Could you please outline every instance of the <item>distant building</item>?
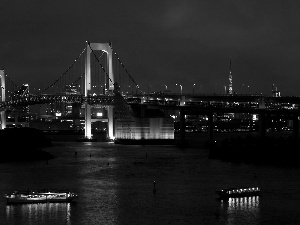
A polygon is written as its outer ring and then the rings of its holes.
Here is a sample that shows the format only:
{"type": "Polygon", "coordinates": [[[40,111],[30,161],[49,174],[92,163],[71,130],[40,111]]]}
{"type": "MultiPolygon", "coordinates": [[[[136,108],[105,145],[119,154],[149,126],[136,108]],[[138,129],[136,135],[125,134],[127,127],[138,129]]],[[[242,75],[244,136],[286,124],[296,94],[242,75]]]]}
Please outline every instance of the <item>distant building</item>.
{"type": "Polygon", "coordinates": [[[232,95],[233,93],[233,81],[231,69],[231,58],[230,60],[230,66],[229,77],[229,81],[228,94],[232,95]]]}
{"type": "Polygon", "coordinates": [[[280,97],[280,91],[278,91],[276,86],[273,84],[272,87],[272,96],[275,97],[280,97]]]}
{"type": "MultiPolygon", "coordinates": [[[[7,128],[20,127],[27,127],[29,126],[30,116],[30,109],[28,105],[19,105],[21,106],[16,106],[7,110],[6,119],[6,126],[7,128]]],[[[12,100],[20,98],[28,97],[29,95],[29,85],[27,84],[23,84],[19,90],[15,92],[12,93],[8,98],[12,100]]]]}

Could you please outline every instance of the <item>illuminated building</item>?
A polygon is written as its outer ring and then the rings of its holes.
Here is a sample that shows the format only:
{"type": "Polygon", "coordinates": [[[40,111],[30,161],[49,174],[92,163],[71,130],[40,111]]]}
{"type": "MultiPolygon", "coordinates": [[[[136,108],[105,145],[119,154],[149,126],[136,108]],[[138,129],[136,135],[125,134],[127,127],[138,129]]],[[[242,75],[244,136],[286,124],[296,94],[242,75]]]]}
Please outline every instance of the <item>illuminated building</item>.
{"type": "MultiPolygon", "coordinates": [[[[18,127],[28,127],[29,125],[30,117],[30,113],[29,106],[27,105],[19,105],[21,106],[17,106],[9,110],[7,110],[6,122],[6,126],[9,128],[18,127]]],[[[23,84],[19,90],[15,92],[14,91],[10,97],[11,101],[12,100],[20,98],[28,97],[29,95],[29,85],[27,84],[23,84]]]]}
{"type": "Polygon", "coordinates": [[[275,97],[280,97],[280,91],[278,91],[276,86],[273,84],[272,87],[272,96],[275,97]]]}
{"type": "Polygon", "coordinates": [[[233,93],[232,79],[231,64],[231,58],[230,60],[230,68],[229,79],[229,83],[228,94],[232,95],[233,93]]]}
{"type": "Polygon", "coordinates": [[[120,140],[146,140],[153,139],[151,140],[165,139],[174,140],[174,120],[171,116],[167,116],[162,110],[158,109],[149,109],[146,105],[142,105],[136,104],[128,105],[121,96],[115,98],[115,139],[120,140]]]}

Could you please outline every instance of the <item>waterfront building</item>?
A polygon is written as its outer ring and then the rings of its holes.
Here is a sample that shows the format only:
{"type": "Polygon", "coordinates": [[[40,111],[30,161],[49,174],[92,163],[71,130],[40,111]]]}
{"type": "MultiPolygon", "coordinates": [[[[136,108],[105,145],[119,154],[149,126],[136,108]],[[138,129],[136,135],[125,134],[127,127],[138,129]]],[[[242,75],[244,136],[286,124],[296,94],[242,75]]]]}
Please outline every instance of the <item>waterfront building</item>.
{"type": "Polygon", "coordinates": [[[124,140],[145,140],[151,139],[155,140],[160,139],[174,139],[174,119],[163,111],[159,109],[152,109],[147,107],[147,105],[134,104],[128,105],[121,95],[115,98],[116,103],[115,108],[115,139],[124,140]]]}

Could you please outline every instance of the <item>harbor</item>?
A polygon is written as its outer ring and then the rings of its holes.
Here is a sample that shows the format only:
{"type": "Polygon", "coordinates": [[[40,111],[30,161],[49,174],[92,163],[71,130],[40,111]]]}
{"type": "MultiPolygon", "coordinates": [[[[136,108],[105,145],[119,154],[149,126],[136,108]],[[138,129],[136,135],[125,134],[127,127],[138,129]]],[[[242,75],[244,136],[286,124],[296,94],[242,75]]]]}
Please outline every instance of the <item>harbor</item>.
{"type": "MultiPolygon", "coordinates": [[[[300,196],[298,190],[300,180],[298,178],[299,168],[283,168],[234,162],[227,162],[208,158],[209,151],[205,148],[147,145],[118,145],[107,142],[55,142],[52,147],[46,150],[57,157],[47,162],[43,161],[16,163],[0,163],[0,179],[4,181],[0,185],[0,192],[2,196],[18,187],[34,189],[42,188],[65,189],[71,188],[79,196],[74,203],[42,203],[29,206],[15,205],[11,206],[6,204],[5,197],[0,202],[0,207],[4,209],[0,213],[0,224],[9,224],[21,221],[25,224],[34,223],[42,220],[43,224],[95,224],[131,224],[136,223],[151,224],[155,223],[164,224],[168,223],[181,224],[232,224],[232,220],[237,224],[260,224],[264,221],[269,221],[265,224],[275,224],[280,221],[286,224],[293,224],[300,219],[298,211],[298,200],[300,196]],[[224,202],[218,200],[215,191],[230,187],[253,187],[261,187],[262,196],[255,196],[244,198],[234,198],[224,202]],[[155,193],[153,190],[155,180],[155,193]]],[[[191,136],[188,140],[196,142],[191,136]]]]}

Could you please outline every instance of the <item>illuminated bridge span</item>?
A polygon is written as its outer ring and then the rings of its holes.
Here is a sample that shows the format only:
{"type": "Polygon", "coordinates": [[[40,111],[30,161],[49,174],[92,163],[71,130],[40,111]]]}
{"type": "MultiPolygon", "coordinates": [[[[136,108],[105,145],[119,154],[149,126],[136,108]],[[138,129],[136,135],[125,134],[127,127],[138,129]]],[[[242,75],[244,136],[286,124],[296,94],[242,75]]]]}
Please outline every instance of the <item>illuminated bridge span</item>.
{"type": "Polygon", "coordinates": [[[91,109],[93,105],[101,105],[106,107],[109,125],[109,138],[113,138],[113,110],[115,91],[124,95],[131,93],[136,93],[140,92],[139,87],[127,70],[117,54],[113,49],[111,43],[91,43],[87,42],[85,47],[79,55],[63,73],[57,76],[57,80],[43,88],[29,91],[29,86],[25,85],[19,86],[8,77],[3,70],[0,71],[1,85],[2,90],[0,107],[1,113],[1,127],[6,128],[6,116],[5,112],[13,107],[19,106],[29,105],[51,103],[55,102],[74,103],[80,103],[84,105],[85,113],[85,138],[91,138],[91,109]]]}
{"type": "Polygon", "coordinates": [[[114,96],[112,95],[91,96],[77,95],[38,95],[34,96],[30,95],[32,96],[23,97],[10,100],[11,101],[0,102],[0,109],[3,109],[11,107],[22,106],[34,105],[39,104],[62,103],[80,103],[82,104],[87,103],[90,105],[97,105],[99,104],[109,106],[109,105],[113,106],[114,102],[114,96]]]}
{"type": "MultiPolygon", "coordinates": [[[[212,115],[215,113],[247,113],[259,115],[261,122],[265,116],[274,115],[290,118],[294,121],[294,130],[298,131],[298,118],[300,114],[300,97],[276,97],[257,95],[197,95],[186,93],[177,94],[173,93],[149,93],[143,92],[125,67],[116,53],[113,49],[110,43],[91,43],[87,42],[85,47],[71,65],[50,84],[45,87],[29,91],[29,86],[25,84],[20,86],[15,83],[5,74],[4,70],[0,70],[1,86],[1,100],[0,104],[1,118],[1,125],[2,129],[6,127],[6,111],[13,111],[14,109],[30,105],[43,104],[62,103],[79,104],[83,106],[85,119],[85,138],[92,138],[91,129],[91,111],[94,106],[100,106],[106,109],[108,124],[108,137],[114,139],[114,122],[115,118],[121,118],[128,121],[132,120],[130,106],[138,104],[142,108],[166,110],[172,109],[180,111],[181,130],[184,130],[184,115],[207,115],[210,123],[212,123],[212,115]]],[[[127,133],[133,133],[127,126],[127,133]]]]}

